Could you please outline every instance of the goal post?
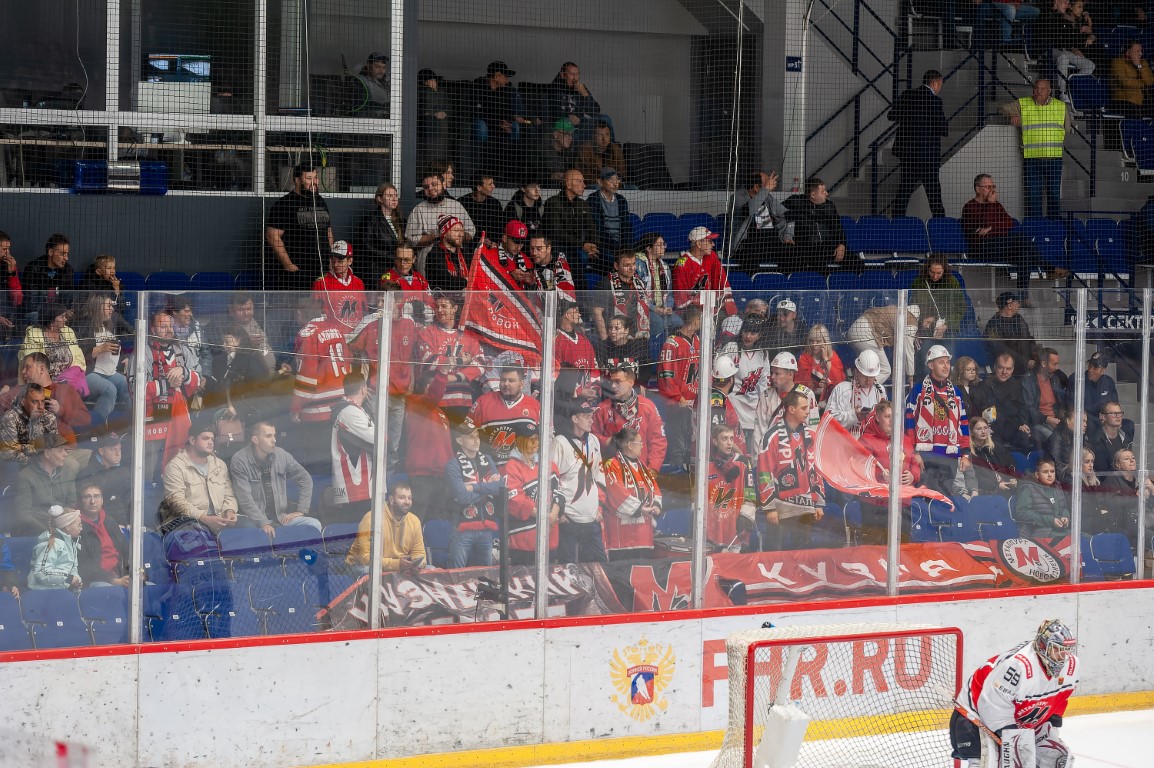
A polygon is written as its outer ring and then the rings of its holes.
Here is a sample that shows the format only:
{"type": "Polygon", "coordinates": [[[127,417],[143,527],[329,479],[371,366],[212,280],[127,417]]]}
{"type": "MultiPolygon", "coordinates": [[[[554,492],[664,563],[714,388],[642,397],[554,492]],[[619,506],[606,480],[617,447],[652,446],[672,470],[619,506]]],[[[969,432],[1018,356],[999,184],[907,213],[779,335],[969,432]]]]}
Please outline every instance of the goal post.
{"type": "Polygon", "coordinates": [[[949,763],[948,722],[955,696],[961,686],[962,638],[960,629],[921,624],[880,623],[782,627],[744,631],[730,636],[726,641],[729,682],[729,720],[720,752],[712,768],[828,768],[878,766],[939,768],[949,763]]]}

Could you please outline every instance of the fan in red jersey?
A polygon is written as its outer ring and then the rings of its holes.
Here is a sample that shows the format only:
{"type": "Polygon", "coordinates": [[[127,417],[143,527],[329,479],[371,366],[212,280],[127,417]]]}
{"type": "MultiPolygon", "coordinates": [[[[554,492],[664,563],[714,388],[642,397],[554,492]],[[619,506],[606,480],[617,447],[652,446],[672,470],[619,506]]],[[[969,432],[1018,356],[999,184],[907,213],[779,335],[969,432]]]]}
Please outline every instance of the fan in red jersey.
{"type": "Polygon", "coordinates": [[[499,466],[504,466],[513,448],[517,425],[523,423],[540,423],[540,403],[526,392],[527,375],[524,367],[509,366],[499,369],[498,392],[486,392],[476,400],[469,413],[469,418],[478,427],[485,442],[499,466]]]}
{"type": "Polygon", "coordinates": [[[364,313],[364,283],[352,272],[353,248],[347,241],[339,240],[333,244],[329,258],[330,270],[314,282],[313,287],[314,292],[322,303],[326,317],[342,326],[346,332],[351,332],[359,323],[364,313]]]}
{"type": "Polygon", "coordinates": [[[379,278],[380,289],[388,289],[388,285],[395,284],[404,294],[396,300],[405,306],[404,312],[405,316],[411,316],[417,323],[426,324],[431,317],[433,302],[429,284],[426,278],[414,268],[415,260],[415,251],[409,244],[401,244],[396,247],[393,267],[385,271],[379,278]]]}
{"type": "Polygon", "coordinates": [[[473,384],[484,372],[479,362],[481,350],[475,337],[459,329],[456,322],[458,306],[452,295],[442,294],[435,297],[434,323],[422,329],[419,333],[416,347],[417,375],[422,377],[432,371],[443,373],[448,380],[439,405],[461,419],[473,403],[473,384]]]}
{"type": "Polygon", "coordinates": [[[591,431],[601,440],[603,455],[612,456],[616,447],[613,443],[614,437],[624,428],[628,427],[641,434],[642,446],[639,456],[640,463],[655,473],[660,472],[667,450],[667,441],[663,421],[653,401],[636,391],[638,368],[634,360],[617,361],[602,381],[602,390],[606,396],[597,407],[594,413],[591,431]]]}
{"type": "Polygon", "coordinates": [[[967,761],[969,766],[986,765],[1001,768],[1008,766],[1028,768],[1065,768],[1074,761],[1066,744],[1057,735],[1069,700],[1078,682],[1077,642],[1071,630],[1056,618],[1041,623],[1034,638],[988,660],[973,673],[957,698],[957,706],[951,717],[950,732],[953,758],[967,761]],[[983,750],[988,758],[982,761],[983,750]]]}

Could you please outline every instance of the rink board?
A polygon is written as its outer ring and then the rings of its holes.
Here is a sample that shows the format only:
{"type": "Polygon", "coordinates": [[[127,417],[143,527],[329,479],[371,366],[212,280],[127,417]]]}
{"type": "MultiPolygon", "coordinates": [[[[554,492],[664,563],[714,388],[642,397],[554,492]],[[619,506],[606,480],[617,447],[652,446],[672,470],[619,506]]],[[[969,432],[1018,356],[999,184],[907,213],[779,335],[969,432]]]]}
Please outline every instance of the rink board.
{"type": "MultiPolygon", "coordinates": [[[[354,633],[2,655],[0,671],[8,728],[47,739],[73,739],[96,746],[95,766],[262,768],[344,764],[453,753],[454,764],[513,764],[518,747],[528,762],[591,754],[600,741],[642,753],[675,745],[708,744],[729,720],[724,638],[770,620],[777,625],[900,622],[960,627],[964,636],[964,670],[1030,636],[1044,617],[1060,617],[1078,632],[1083,670],[1078,696],[1098,695],[1096,709],[1109,708],[1111,700],[1138,702],[1140,697],[1110,697],[1114,694],[1154,691],[1154,586],[1051,588],[1027,594],[988,593],[950,600],[924,597],[868,600],[711,612],[687,612],[538,622],[471,628],[460,626],[354,633]]],[[[842,705],[847,713],[869,712],[879,696],[866,675],[863,690],[844,685],[842,705]]],[[[422,766],[443,764],[438,758],[422,758],[422,766]]]]}

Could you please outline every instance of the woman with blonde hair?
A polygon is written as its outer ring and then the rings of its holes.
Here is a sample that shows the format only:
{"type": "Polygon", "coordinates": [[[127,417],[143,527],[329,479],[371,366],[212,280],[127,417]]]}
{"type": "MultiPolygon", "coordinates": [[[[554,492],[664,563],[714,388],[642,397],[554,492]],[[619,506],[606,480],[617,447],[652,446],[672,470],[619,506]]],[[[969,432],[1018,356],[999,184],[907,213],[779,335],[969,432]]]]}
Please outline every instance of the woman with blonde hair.
{"type": "Polygon", "coordinates": [[[834,386],[846,380],[844,366],[840,358],[834,350],[829,331],[825,325],[819,323],[812,326],[808,333],[806,346],[798,360],[798,371],[794,382],[803,384],[812,390],[820,403],[825,402],[834,386]]]}
{"type": "Polygon", "coordinates": [[[974,416],[972,394],[974,389],[979,383],[979,366],[974,358],[967,356],[959,356],[955,362],[952,376],[952,380],[962,397],[962,401],[968,415],[974,416]]]}
{"type": "Polygon", "coordinates": [[[400,206],[399,191],[393,183],[385,182],[379,185],[374,195],[373,205],[364,215],[359,223],[354,247],[358,273],[364,280],[366,286],[376,286],[383,273],[392,265],[396,247],[405,242],[404,235],[406,221],[400,206]]]}

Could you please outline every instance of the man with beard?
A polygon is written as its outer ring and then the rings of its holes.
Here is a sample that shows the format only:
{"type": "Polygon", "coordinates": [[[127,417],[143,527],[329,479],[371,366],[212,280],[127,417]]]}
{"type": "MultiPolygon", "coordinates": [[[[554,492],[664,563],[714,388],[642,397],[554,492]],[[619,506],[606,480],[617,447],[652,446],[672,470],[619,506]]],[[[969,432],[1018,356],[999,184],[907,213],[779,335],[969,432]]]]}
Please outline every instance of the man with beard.
{"type": "Polygon", "coordinates": [[[905,411],[905,428],[907,439],[911,438],[923,464],[923,485],[946,495],[952,494],[959,458],[969,453],[970,443],[968,417],[961,394],[949,378],[951,371],[950,353],[942,345],[933,345],[927,353],[928,374],[923,381],[914,385],[907,396],[905,411]]]}
{"type": "Polygon", "coordinates": [[[161,521],[162,526],[181,517],[193,519],[217,535],[226,528],[237,526],[239,506],[232,486],[227,464],[214,453],[215,445],[214,426],[210,419],[202,419],[190,429],[185,447],[165,466],[163,480],[166,504],[162,506],[167,516],[161,521]]]}
{"type": "Polygon", "coordinates": [[[471,241],[476,233],[473,221],[461,203],[447,195],[441,173],[431,172],[424,175],[423,184],[424,199],[414,207],[407,220],[405,231],[405,239],[417,250],[416,259],[416,270],[429,277],[426,261],[429,253],[441,235],[439,222],[446,217],[454,217],[460,221],[464,230],[463,242],[471,241]]]}
{"type": "Polygon", "coordinates": [[[526,372],[523,367],[503,367],[499,373],[498,391],[482,394],[473,405],[469,412],[469,419],[480,431],[487,449],[494,457],[499,467],[503,467],[513,448],[518,423],[540,423],[540,404],[538,400],[525,392],[526,372]]]}
{"type": "Polygon", "coordinates": [[[564,254],[554,254],[550,237],[534,233],[529,239],[530,269],[521,274],[515,272],[514,276],[530,290],[555,290],[560,293],[559,300],[563,298],[576,302],[576,291],[572,271],[564,254]]]}
{"type": "Polygon", "coordinates": [[[636,362],[624,361],[607,372],[607,377],[601,382],[605,397],[594,412],[591,430],[601,441],[603,454],[613,455],[612,439],[621,429],[627,427],[637,431],[644,442],[639,460],[655,473],[659,472],[664,461],[668,445],[663,422],[656,406],[651,399],[637,392],[636,387],[638,368],[636,362]]]}
{"type": "Polygon", "coordinates": [[[809,425],[812,398],[799,391],[790,391],[782,400],[782,418],[777,420],[766,435],[762,449],[757,456],[757,480],[760,505],[766,516],[768,531],[763,548],[768,551],[780,551],[786,544],[786,533],[792,549],[808,549],[813,524],[822,518],[825,504],[824,482],[817,472],[814,447],[815,439],[814,430],[809,425]]]}
{"type": "Polygon", "coordinates": [[[468,282],[469,259],[463,248],[465,240],[465,227],[461,220],[453,216],[445,216],[438,223],[440,236],[438,243],[428,255],[426,259],[426,276],[430,288],[435,291],[443,291],[460,292],[466,289],[468,282]]]}
{"type": "Polygon", "coordinates": [[[269,212],[265,233],[266,244],[280,266],[266,265],[266,282],[272,287],[284,290],[304,291],[309,289],[314,278],[320,274],[323,255],[330,251],[334,242],[328,206],[319,193],[319,173],[312,165],[301,163],[293,168],[293,189],[275,203],[269,212]]]}
{"type": "Polygon", "coordinates": [[[649,316],[645,298],[646,290],[644,284],[637,275],[637,254],[631,250],[622,250],[617,252],[614,271],[602,280],[598,291],[595,295],[591,310],[598,339],[602,342],[608,339],[608,321],[615,317],[627,317],[635,329],[637,338],[649,338],[649,316]]]}

